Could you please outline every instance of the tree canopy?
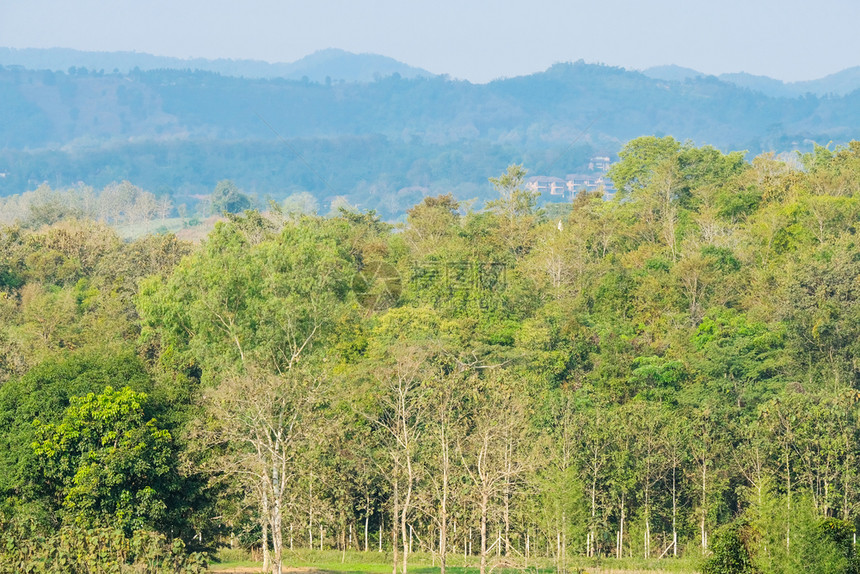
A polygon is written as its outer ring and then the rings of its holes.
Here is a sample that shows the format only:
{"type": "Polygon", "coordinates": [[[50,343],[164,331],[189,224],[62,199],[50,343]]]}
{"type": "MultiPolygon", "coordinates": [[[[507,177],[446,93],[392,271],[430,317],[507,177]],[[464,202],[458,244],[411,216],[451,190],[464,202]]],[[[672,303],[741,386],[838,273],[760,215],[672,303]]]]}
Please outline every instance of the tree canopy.
{"type": "Polygon", "coordinates": [[[0,229],[0,494],[4,499],[0,520],[17,544],[35,531],[101,525],[111,516],[125,540],[142,533],[179,538],[190,548],[232,540],[258,550],[277,572],[289,543],[310,548],[384,549],[402,574],[407,574],[413,552],[432,551],[448,569],[456,556],[486,572],[505,564],[554,564],[560,571],[582,558],[688,559],[707,571],[788,572],[805,561],[824,572],[854,572],[857,558],[848,540],[857,522],[860,382],[857,363],[859,146],[820,148],[790,164],[767,154],[753,159],[662,137],[629,141],[611,172],[620,193],[611,199],[585,192],[563,206],[541,209],[523,186],[524,169],[515,165],[493,181],[500,198],[475,212],[449,194],[425,197],[395,226],[373,212],[345,208],[327,217],[292,210],[248,211],[223,219],[200,244],[183,244],[167,234],[123,243],[108,226],[77,219],[0,229]]]}

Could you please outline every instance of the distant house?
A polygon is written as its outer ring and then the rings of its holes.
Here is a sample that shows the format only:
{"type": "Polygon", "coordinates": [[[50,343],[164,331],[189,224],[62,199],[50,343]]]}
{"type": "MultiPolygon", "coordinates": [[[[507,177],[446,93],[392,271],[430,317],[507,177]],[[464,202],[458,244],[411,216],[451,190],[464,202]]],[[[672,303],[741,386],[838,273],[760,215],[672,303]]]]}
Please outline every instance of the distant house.
{"type": "Polygon", "coordinates": [[[568,188],[567,181],[561,178],[544,176],[536,176],[526,179],[526,188],[531,191],[556,196],[564,196],[568,188]]]}
{"type": "Polygon", "coordinates": [[[605,173],[609,168],[610,164],[610,158],[605,156],[598,156],[591,158],[588,169],[591,171],[601,171],[605,173]]]}
{"type": "Polygon", "coordinates": [[[612,181],[605,174],[611,165],[610,158],[605,156],[597,156],[590,159],[588,167],[589,173],[581,174],[568,174],[564,179],[556,177],[544,176],[534,176],[526,179],[526,188],[531,191],[557,197],[571,201],[581,192],[594,192],[602,189],[606,200],[611,198],[616,190],[612,181]]]}
{"type": "Polygon", "coordinates": [[[568,174],[566,178],[568,188],[569,196],[571,200],[580,192],[594,192],[602,189],[604,193],[604,197],[608,199],[612,197],[616,190],[612,181],[603,175],[589,174],[568,174]]]}

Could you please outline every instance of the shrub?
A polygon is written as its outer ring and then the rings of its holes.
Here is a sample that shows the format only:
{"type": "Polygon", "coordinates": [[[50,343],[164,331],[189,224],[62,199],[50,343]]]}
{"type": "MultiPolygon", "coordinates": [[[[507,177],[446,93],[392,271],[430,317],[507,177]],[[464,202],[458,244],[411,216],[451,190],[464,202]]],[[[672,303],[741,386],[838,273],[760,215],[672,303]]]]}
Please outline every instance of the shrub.
{"type": "Polygon", "coordinates": [[[702,569],[702,574],[757,574],[758,571],[754,564],[755,542],[755,530],[744,518],[738,518],[717,531],[711,549],[713,553],[704,563],[702,569]]]}

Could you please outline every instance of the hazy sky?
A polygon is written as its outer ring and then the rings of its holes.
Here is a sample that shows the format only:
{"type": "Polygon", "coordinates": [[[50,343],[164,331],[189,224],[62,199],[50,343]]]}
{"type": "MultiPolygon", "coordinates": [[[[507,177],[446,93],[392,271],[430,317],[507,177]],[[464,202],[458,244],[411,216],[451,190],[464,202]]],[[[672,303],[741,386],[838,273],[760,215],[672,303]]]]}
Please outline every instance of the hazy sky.
{"type": "Polygon", "coordinates": [[[510,0],[242,0],[0,0],[0,47],[63,47],[97,51],[130,50],[175,57],[244,58],[290,62],[327,47],[383,54],[430,71],[478,82],[541,71],[554,63],[581,59],[634,69],[671,63],[713,73],[745,71],[791,81],[817,78],[860,63],[860,3],[856,0],[626,0],[533,0],[529,2],[510,0]]]}

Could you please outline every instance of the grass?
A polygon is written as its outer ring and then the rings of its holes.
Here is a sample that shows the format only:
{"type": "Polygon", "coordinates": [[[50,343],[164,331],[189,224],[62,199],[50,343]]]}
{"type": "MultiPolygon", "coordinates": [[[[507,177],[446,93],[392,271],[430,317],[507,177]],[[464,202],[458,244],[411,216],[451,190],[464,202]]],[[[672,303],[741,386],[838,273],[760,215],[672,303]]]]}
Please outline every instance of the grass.
{"type": "MultiPolygon", "coordinates": [[[[366,553],[348,550],[345,554],[338,551],[323,551],[302,549],[291,552],[286,550],[283,557],[284,567],[303,569],[309,571],[366,574],[390,574],[392,570],[392,552],[377,553],[373,551],[366,553]]],[[[582,572],[589,574],[645,574],[658,573],[693,574],[697,573],[697,561],[688,559],[647,560],[603,558],[599,559],[589,559],[582,556],[568,559],[566,570],[571,574],[582,572]]],[[[261,563],[253,561],[248,552],[223,549],[216,554],[216,562],[210,567],[210,572],[228,572],[261,567],[261,563]]],[[[409,571],[413,574],[439,574],[438,560],[428,553],[415,552],[410,556],[409,571]]],[[[492,574],[501,574],[505,572],[527,572],[531,574],[554,574],[556,570],[553,560],[542,558],[531,562],[528,567],[495,568],[492,574]]],[[[479,572],[477,556],[470,556],[464,565],[464,556],[451,554],[449,558],[448,574],[475,574],[479,572]]]]}

